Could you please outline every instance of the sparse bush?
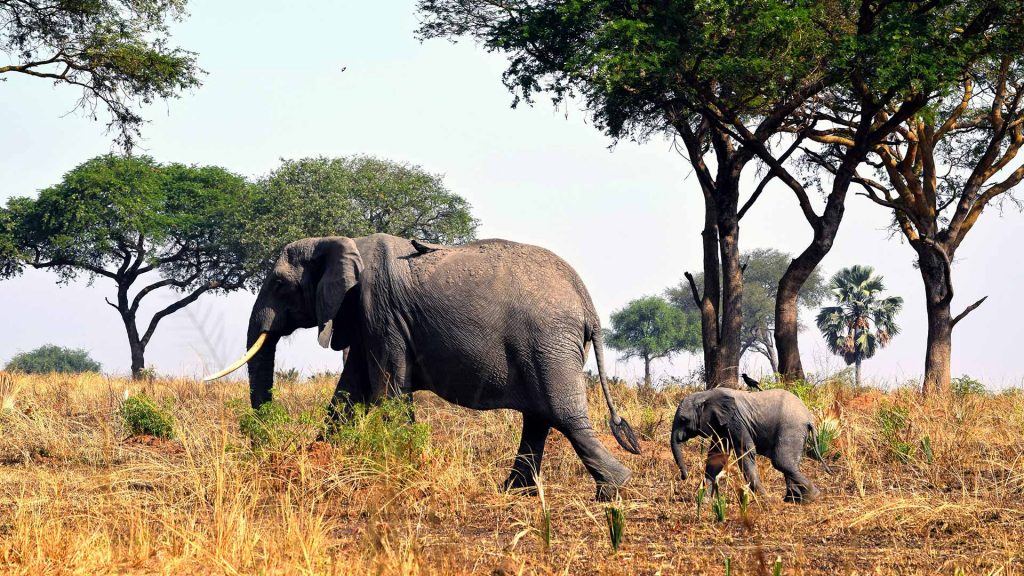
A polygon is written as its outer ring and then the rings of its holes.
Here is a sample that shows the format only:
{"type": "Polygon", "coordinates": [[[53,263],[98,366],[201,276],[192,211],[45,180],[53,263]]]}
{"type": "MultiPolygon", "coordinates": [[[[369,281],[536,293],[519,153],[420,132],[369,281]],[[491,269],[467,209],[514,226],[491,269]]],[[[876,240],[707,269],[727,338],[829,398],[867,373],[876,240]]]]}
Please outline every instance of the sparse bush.
{"type": "Polygon", "coordinates": [[[901,463],[909,462],[915,450],[915,446],[909,441],[910,424],[909,419],[909,412],[906,407],[890,404],[884,404],[878,408],[876,416],[882,439],[893,456],[901,463]]]}
{"type": "Polygon", "coordinates": [[[280,447],[289,434],[285,427],[293,421],[283,405],[275,401],[270,401],[265,403],[258,408],[245,410],[240,417],[239,424],[242,434],[249,438],[255,448],[273,448],[280,447]]]}
{"type": "Polygon", "coordinates": [[[16,354],[6,365],[5,370],[30,374],[101,372],[101,365],[90,357],[86,350],[66,348],[54,345],[45,345],[30,351],[16,354]]]}
{"type": "Polygon", "coordinates": [[[370,406],[359,404],[355,405],[351,417],[332,428],[329,439],[335,445],[353,455],[357,455],[378,463],[385,463],[397,460],[416,466],[420,463],[429,442],[430,430],[428,424],[413,421],[413,405],[403,398],[387,398],[379,404],[370,406]]]}
{"type": "Polygon", "coordinates": [[[963,375],[959,377],[951,379],[951,391],[957,396],[961,397],[969,395],[985,395],[987,391],[983,383],[967,375],[963,375]]]}
{"type": "Polygon", "coordinates": [[[124,401],[119,412],[123,425],[130,435],[135,436],[148,435],[164,439],[170,439],[174,437],[174,428],[175,422],[170,405],[166,403],[162,406],[157,404],[155,400],[144,393],[127,397],[124,401]]]}

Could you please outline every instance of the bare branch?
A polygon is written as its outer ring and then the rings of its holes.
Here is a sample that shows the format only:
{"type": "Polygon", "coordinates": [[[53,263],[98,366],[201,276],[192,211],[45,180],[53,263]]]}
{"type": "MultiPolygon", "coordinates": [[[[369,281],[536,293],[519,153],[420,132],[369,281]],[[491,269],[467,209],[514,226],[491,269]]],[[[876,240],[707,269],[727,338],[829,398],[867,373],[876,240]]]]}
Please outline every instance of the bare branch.
{"type": "Polygon", "coordinates": [[[951,325],[953,327],[970,313],[980,306],[987,298],[989,296],[985,296],[980,299],[966,308],[958,315],[952,320],[951,325]]]}
{"type": "Polygon", "coordinates": [[[690,272],[685,272],[684,274],[689,284],[692,296],[696,305],[699,307],[702,306],[702,299],[701,297],[693,276],[690,272]]]}

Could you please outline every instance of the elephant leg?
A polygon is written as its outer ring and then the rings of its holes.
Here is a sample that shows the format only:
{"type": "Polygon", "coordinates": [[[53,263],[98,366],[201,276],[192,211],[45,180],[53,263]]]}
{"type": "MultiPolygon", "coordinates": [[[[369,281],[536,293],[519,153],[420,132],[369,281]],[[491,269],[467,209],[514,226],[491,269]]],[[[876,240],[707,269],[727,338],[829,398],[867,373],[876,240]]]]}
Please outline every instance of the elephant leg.
{"type": "Polygon", "coordinates": [[[630,478],[631,472],[612,455],[599,440],[586,415],[570,419],[561,419],[555,423],[555,427],[566,436],[586,468],[597,484],[596,498],[600,501],[610,501],[617,495],[618,491],[630,478]]]}
{"type": "Polygon", "coordinates": [[[784,474],[787,488],[784,502],[801,503],[808,503],[814,501],[821,493],[807,477],[799,471],[799,457],[781,457],[773,459],[772,466],[784,474]]]}
{"type": "Polygon", "coordinates": [[[352,412],[352,407],[356,404],[365,404],[372,400],[365,355],[362,349],[358,349],[354,346],[346,360],[334,393],[328,407],[327,421],[329,426],[333,426],[348,418],[352,412]]]}
{"type": "Polygon", "coordinates": [[[739,461],[741,470],[752,492],[758,493],[762,493],[763,489],[756,466],[756,450],[751,439],[744,437],[737,445],[736,449],[737,457],[739,461]]]}
{"type": "Polygon", "coordinates": [[[536,477],[540,469],[545,443],[551,427],[547,420],[534,416],[524,414],[522,435],[520,444],[511,473],[503,485],[503,490],[527,489],[527,493],[531,495],[536,494],[536,477]]]}

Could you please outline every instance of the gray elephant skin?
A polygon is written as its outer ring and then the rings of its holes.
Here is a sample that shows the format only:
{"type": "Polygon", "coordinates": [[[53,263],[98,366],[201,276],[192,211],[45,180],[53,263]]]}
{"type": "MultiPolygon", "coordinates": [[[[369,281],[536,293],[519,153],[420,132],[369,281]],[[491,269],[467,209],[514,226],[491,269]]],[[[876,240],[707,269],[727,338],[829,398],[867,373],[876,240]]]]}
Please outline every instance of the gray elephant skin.
{"type": "Polygon", "coordinates": [[[701,437],[711,439],[705,470],[705,481],[717,490],[716,479],[728,460],[728,452],[732,450],[752,491],[763,492],[755,463],[755,454],[769,457],[774,468],[783,473],[786,483],[785,501],[803,503],[813,501],[819,493],[810,480],[800,472],[799,465],[809,438],[813,449],[807,454],[821,463],[829,471],[817,450],[816,431],[812,415],[800,399],[790,392],[778,389],[755,392],[716,388],[687,396],[681,401],[675,413],[671,435],[671,449],[682,478],[687,479],[687,469],[683,460],[682,445],[692,437],[701,437]]]}
{"type": "Polygon", "coordinates": [[[430,245],[382,234],[356,238],[333,237],[302,239],[286,246],[258,294],[250,319],[247,338],[251,403],[255,408],[271,400],[275,347],[280,338],[300,328],[318,327],[320,345],[349,352],[329,411],[338,419],[355,403],[372,403],[386,397],[428,389],[449,402],[473,409],[511,409],[523,413],[521,444],[504,488],[534,490],[546,439],[552,427],[564,434],[597,484],[597,498],[611,499],[632,474],[600,442],[588,418],[584,364],[593,343],[601,385],[610,413],[611,432],[624,449],[639,454],[638,444],[630,425],[617,414],[606,383],[599,318],[580,278],[568,264],[546,249],[502,240],[485,240],[458,246],[430,245]]]}

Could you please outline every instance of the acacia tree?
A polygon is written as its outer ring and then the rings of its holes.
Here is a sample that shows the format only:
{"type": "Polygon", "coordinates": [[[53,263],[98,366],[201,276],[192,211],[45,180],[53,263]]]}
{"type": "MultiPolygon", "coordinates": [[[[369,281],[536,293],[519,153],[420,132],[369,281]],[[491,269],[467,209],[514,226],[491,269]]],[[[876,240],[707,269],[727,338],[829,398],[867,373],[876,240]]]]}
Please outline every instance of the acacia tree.
{"type": "MultiPolygon", "coordinates": [[[[470,204],[463,198],[447,189],[441,176],[429,173],[414,165],[367,156],[353,156],[340,158],[319,157],[284,161],[281,166],[257,182],[255,216],[246,239],[256,244],[254,251],[263,255],[265,263],[276,258],[281,245],[299,238],[332,235],[356,237],[379,232],[445,244],[459,244],[474,239],[478,221],[472,216],[470,204]]],[[[262,283],[262,276],[254,279],[262,283]]]]}
{"type": "Polygon", "coordinates": [[[953,327],[984,301],[984,297],[970,305],[954,317],[951,311],[953,293],[952,266],[958,248],[989,205],[1012,199],[1013,189],[1024,180],[1024,164],[1015,161],[1024,141],[1024,44],[1018,43],[1001,56],[978,63],[965,74],[959,87],[902,125],[892,138],[876,146],[872,151],[877,160],[872,163],[881,178],[858,177],[867,198],[892,211],[894,227],[901,232],[915,251],[925,290],[928,330],[923,387],[925,393],[948,392],[950,385],[950,366],[953,327]]]}
{"type": "Polygon", "coordinates": [[[797,300],[800,288],[830,248],[843,215],[843,204],[850,177],[871,146],[926,103],[929,96],[989,43],[994,23],[1004,17],[1015,0],[905,3],[841,0],[796,3],[771,0],[744,2],[676,0],[661,2],[522,0],[500,3],[489,0],[420,0],[422,38],[473,36],[488,50],[508,53],[511,60],[503,78],[516,100],[530,102],[535,94],[549,91],[556,103],[580,96],[598,126],[613,138],[644,139],[656,133],[679,139],[704,195],[705,223],[702,234],[704,261],[703,292],[691,278],[691,292],[702,312],[702,338],[709,386],[735,383],[741,344],[743,295],[739,254],[739,222],[773,178],[779,178],[796,191],[802,211],[814,230],[814,242],[795,259],[779,285],[775,336],[786,375],[802,376],[797,339],[797,300]],[[817,215],[802,184],[786,169],[786,162],[803,141],[810,126],[828,120],[812,113],[838,94],[850,94],[859,142],[838,165],[834,189],[821,216],[817,215]],[[739,186],[744,168],[757,160],[769,167],[742,205],[739,186]],[[876,117],[892,101],[899,104],[891,118],[876,117]],[[907,55],[927,49],[928,57],[909,61],[907,55]]]}
{"type": "Polygon", "coordinates": [[[0,82],[7,76],[17,75],[52,80],[55,84],[75,86],[81,91],[77,105],[94,118],[102,106],[110,115],[108,130],[117,132],[117,141],[127,149],[131,149],[143,120],[137,108],[158,98],[168,99],[199,85],[195,54],[169,45],[168,22],[179,20],[184,14],[185,0],[102,0],[80,1],[48,0],[0,0],[0,51],[7,56],[7,63],[0,66],[0,82]]]}
{"type": "Polygon", "coordinates": [[[631,302],[611,315],[611,329],[607,331],[605,342],[612,348],[621,351],[625,358],[640,358],[644,363],[644,386],[648,388],[652,387],[651,372],[651,364],[654,360],[667,357],[684,350],[695,352],[700,347],[699,329],[692,318],[681,310],[669,304],[665,299],[655,296],[649,296],[631,302]]]}
{"type": "Polygon", "coordinates": [[[199,167],[176,164],[162,165],[145,156],[128,157],[108,155],[89,160],[66,174],[61,183],[41,191],[37,198],[19,197],[10,199],[4,211],[7,224],[4,244],[10,247],[0,267],[4,278],[19,274],[25,266],[56,271],[59,283],[67,283],[81,276],[110,279],[117,286],[115,299],[105,301],[118,312],[125,327],[129,345],[133,378],[141,378],[145,365],[145,352],[161,320],[197,300],[204,293],[215,290],[226,292],[242,288],[252,273],[239,243],[239,232],[245,228],[244,208],[249,201],[246,180],[219,167],[199,167]],[[174,300],[157,310],[146,323],[138,317],[144,298],[164,289],[175,292],[174,300]]]}
{"type": "Polygon", "coordinates": [[[816,323],[823,336],[827,347],[832,353],[843,357],[847,365],[855,365],[855,384],[861,385],[861,361],[873,357],[877,350],[887,345],[891,339],[900,332],[894,318],[901,311],[903,300],[899,297],[880,297],[885,288],[882,277],[874,274],[871,267],[855,265],[841,270],[831,279],[830,288],[837,302],[836,306],[829,306],[821,309],[816,319],[816,323]]]}
{"type": "Polygon", "coordinates": [[[903,123],[921,113],[927,105],[957,83],[974,63],[990,58],[1018,40],[1023,32],[1019,4],[1016,0],[971,0],[960,2],[856,3],[844,4],[842,20],[856,21],[856,32],[841,80],[797,111],[796,135],[824,146],[815,150],[803,145],[801,160],[825,170],[831,182],[824,186],[825,204],[820,213],[815,210],[805,183],[793,175],[767,152],[758,155],[793,192],[813,234],[811,242],[792,262],[779,283],[776,305],[775,338],[779,354],[779,369],[786,380],[804,378],[798,343],[799,324],[797,317],[800,289],[831,249],[843,218],[848,190],[860,179],[858,168],[876,147],[888,141],[903,123]]]}

